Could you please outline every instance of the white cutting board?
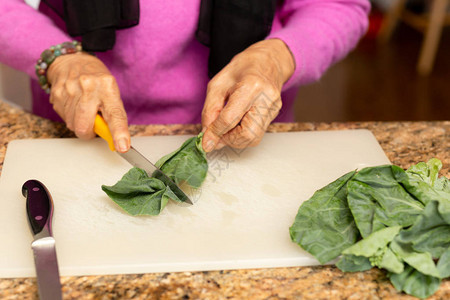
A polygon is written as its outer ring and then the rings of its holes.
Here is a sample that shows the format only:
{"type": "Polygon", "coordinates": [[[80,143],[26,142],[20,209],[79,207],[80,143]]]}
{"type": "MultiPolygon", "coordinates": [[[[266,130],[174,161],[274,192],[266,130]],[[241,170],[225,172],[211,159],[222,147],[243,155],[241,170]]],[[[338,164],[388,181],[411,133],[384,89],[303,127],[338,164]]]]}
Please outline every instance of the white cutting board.
{"type": "MultiPolygon", "coordinates": [[[[170,203],[159,216],[129,216],[101,191],[101,184],[113,185],[131,168],[122,158],[108,149],[106,142],[99,139],[84,141],[76,139],[17,140],[9,143],[0,182],[0,277],[22,277],[35,276],[33,256],[30,246],[33,238],[26,219],[25,200],[21,193],[22,184],[29,179],[37,179],[44,183],[52,194],[55,208],[53,227],[61,275],[82,275],[186,271],[314,265],[319,263],[290,240],[289,228],[293,222],[299,206],[317,190],[350,170],[363,167],[390,163],[371,132],[366,130],[276,133],[267,133],[258,147],[239,151],[228,149],[212,153],[209,157],[210,172],[200,191],[190,195],[196,203],[189,208],[170,203]]],[[[134,137],[132,144],[153,162],[180,146],[187,136],[134,137]]]]}

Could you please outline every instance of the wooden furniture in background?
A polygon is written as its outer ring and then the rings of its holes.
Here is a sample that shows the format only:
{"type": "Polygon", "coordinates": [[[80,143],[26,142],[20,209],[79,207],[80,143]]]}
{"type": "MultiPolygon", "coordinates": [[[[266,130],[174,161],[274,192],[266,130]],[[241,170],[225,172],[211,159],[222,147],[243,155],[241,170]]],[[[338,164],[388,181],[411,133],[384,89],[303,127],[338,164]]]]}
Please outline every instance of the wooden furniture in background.
{"type": "Polygon", "coordinates": [[[442,30],[445,25],[450,25],[450,15],[448,12],[448,7],[450,3],[450,0],[429,0],[430,4],[430,8],[428,13],[418,14],[412,12],[406,9],[407,0],[397,0],[392,5],[383,23],[380,31],[379,40],[382,43],[386,43],[391,36],[399,20],[404,22],[424,34],[424,41],[423,41],[417,66],[417,72],[421,75],[426,76],[431,73],[438,48],[442,30]]]}

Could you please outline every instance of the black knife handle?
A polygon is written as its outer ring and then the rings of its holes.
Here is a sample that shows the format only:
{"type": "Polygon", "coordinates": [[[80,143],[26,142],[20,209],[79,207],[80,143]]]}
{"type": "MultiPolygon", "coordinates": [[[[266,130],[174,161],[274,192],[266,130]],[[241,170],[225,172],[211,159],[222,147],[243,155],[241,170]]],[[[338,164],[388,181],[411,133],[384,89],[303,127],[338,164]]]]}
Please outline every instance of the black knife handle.
{"type": "Polygon", "coordinates": [[[46,187],[40,182],[36,180],[28,180],[23,184],[22,189],[22,193],[26,198],[26,207],[28,218],[29,223],[34,235],[39,234],[45,228],[47,229],[49,234],[52,235],[51,228],[51,224],[53,212],[53,204],[51,196],[46,187]]]}

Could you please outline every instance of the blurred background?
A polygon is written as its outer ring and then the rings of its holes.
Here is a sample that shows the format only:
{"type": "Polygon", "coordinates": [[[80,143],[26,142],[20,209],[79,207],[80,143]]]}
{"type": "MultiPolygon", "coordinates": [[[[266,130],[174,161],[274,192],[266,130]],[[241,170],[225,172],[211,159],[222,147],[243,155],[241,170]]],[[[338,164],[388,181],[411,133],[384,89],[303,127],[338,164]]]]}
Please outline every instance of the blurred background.
{"type": "MultiPolygon", "coordinates": [[[[295,106],[295,119],[299,122],[311,121],[320,122],[347,121],[388,121],[429,120],[450,120],[450,16],[449,12],[450,0],[372,0],[372,7],[369,30],[356,49],[343,60],[332,66],[318,82],[300,88],[295,106]]],[[[0,65],[0,98],[29,110],[31,98],[28,76],[4,65],[0,65]]],[[[39,0],[26,0],[30,5],[37,7],[39,0]]]]}
{"type": "Polygon", "coordinates": [[[319,82],[300,88],[295,106],[296,121],[397,121],[420,120],[450,120],[450,29],[449,0],[373,0],[369,29],[366,35],[360,42],[356,49],[343,60],[332,66],[319,82]]]}

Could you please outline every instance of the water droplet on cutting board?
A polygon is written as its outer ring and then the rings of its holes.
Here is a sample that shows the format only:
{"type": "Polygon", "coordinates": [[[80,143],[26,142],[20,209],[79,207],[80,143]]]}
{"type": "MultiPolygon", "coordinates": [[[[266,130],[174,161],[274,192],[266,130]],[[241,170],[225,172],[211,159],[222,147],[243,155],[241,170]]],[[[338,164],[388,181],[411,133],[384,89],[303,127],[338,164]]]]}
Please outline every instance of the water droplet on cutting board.
{"type": "Polygon", "coordinates": [[[231,194],[224,192],[216,192],[216,193],[224,204],[231,205],[235,202],[239,201],[239,198],[231,194]]]}
{"type": "Polygon", "coordinates": [[[264,184],[261,189],[263,193],[269,196],[275,197],[280,195],[280,191],[274,186],[269,184],[264,184]]]}
{"type": "Polygon", "coordinates": [[[224,225],[231,224],[236,217],[237,217],[237,213],[235,211],[231,210],[223,210],[221,211],[222,215],[222,221],[224,225]]]}

